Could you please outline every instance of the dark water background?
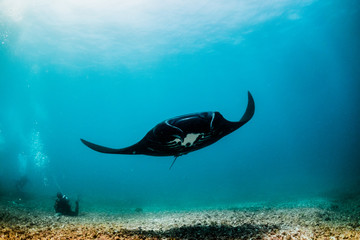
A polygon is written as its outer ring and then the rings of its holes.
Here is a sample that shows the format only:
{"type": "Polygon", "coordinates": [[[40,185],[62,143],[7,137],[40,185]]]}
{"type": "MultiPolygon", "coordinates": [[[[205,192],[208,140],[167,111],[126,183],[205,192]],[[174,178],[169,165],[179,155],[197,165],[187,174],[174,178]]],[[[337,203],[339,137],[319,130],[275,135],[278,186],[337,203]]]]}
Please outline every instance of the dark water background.
{"type": "Polygon", "coordinates": [[[244,201],[295,198],[301,198],[332,192],[357,191],[360,181],[360,60],[360,35],[359,2],[355,0],[305,1],[195,1],[132,1],[128,3],[113,1],[14,1],[0,0],[0,194],[5,195],[15,191],[15,182],[25,175],[29,181],[21,190],[34,195],[53,196],[60,190],[74,197],[121,201],[134,205],[168,207],[229,205],[244,201]],[[205,111],[220,111],[228,120],[239,120],[246,108],[248,89],[253,95],[257,110],[252,120],[237,131],[211,146],[179,158],[172,169],[168,170],[173,158],[100,154],[89,149],[80,142],[80,137],[102,145],[117,148],[128,146],[140,140],[148,130],[163,120],[183,114],[205,111]]]}

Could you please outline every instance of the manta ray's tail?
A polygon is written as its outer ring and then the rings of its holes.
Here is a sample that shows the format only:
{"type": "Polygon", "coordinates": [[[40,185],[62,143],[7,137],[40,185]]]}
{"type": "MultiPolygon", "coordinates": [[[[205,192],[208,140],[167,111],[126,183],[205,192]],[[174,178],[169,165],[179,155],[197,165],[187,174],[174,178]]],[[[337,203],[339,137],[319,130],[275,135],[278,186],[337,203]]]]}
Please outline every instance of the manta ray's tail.
{"type": "Polygon", "coordinates": [[[248,90],[248,104],[246,110],[244,114],[238,123],[240,124],[240,126],[244,125],[246,123],[253,117],[255,110],[255,105],[254,100],[250,92],[248,90]]]}
{"type": "Polygon", "coordinates": [[[120,149],[115,149],[102,146],[89,142],[83,139],[80,139],[86,146],[94,150],[102,153],[117,154],[133,154],[133,147],[131,147],[120,149]]]}

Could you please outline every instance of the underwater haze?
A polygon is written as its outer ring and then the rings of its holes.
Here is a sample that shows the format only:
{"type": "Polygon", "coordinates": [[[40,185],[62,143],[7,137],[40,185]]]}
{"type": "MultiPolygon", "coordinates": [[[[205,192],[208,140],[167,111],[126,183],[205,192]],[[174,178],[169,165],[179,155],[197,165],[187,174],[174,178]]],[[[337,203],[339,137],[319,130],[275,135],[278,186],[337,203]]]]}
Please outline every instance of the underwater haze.
{"type": "Polygon", "coordinates": [[[168,208],[205,207],[234,204],[246,201],[261,201],[307,197],[334,192],[357,191],[360,183],[360,17],[358,0],[293,0],[161,1],[138,1],[92,0],[88,1],[0,0],[0,196],[11,193],[20,179],[28,179],[22,190],[35,196],[55,196],[58,190],[74,198],[97,199],[104,204],[115,201],[131,206],[168,208]],[[227,120],[238,121],[246,110],[248,90],[253,96],[256,108],[253,118],[241,128],[212,145],[178,158],[173,167],[169,170],[174,157],[104,154],[93,151],[81,142],[80,138],[108,147],[123,148],[136,143],[155,125],[167,119],[184,114],[208,111],[219,111],[227,120]]]}

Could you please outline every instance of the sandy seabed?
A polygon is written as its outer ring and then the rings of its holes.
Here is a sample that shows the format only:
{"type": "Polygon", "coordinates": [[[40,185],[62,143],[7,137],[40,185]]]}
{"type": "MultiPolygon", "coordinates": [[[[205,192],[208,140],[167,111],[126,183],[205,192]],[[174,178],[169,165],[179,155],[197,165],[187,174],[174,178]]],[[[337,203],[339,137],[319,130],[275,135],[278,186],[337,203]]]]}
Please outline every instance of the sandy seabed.
{"type": "Polygon", "coordinates": [[[162,211],[135,209],[122,213],[86,211],[86,207],[81,208],[82,212],[78,217],[56,216],[52,210],[52,202],[26,201],[12,200],[8,198],[0,200],[0,239],[275,239],[360,239],[360,198],[351,196],[343,199],[332,200],[316,199],[269,203],[240,204],[230,208],[180,210],[162,211]],[[38,207],[46,203],[51,206],[46,208],[38,207]]]}

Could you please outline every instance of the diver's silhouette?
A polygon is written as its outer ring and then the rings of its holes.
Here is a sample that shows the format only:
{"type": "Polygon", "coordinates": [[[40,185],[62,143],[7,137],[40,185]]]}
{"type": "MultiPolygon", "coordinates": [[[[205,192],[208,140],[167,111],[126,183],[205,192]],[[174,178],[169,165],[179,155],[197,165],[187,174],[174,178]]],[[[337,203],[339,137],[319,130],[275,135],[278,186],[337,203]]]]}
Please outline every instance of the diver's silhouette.
{"type": "Polygon", "coordinates": [[[59,213],[63,215],[72,216],[78,216],[79,210],[79,205],[78,200],[74,203],[76,204],[75,211],[72,211],[71,208],[68,197],[60,192],[57,193],[57,198],[54,207],[56,213],[59,213]]]}

